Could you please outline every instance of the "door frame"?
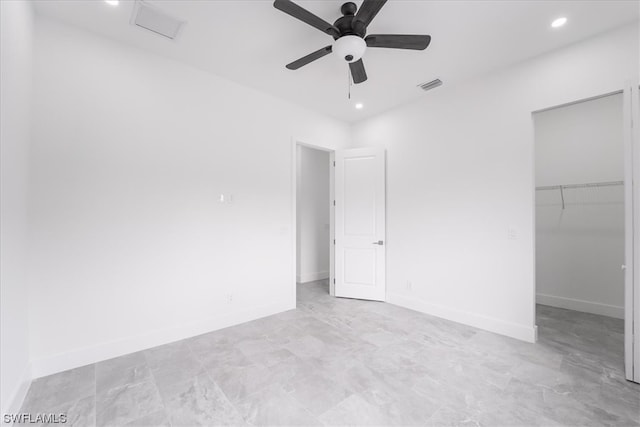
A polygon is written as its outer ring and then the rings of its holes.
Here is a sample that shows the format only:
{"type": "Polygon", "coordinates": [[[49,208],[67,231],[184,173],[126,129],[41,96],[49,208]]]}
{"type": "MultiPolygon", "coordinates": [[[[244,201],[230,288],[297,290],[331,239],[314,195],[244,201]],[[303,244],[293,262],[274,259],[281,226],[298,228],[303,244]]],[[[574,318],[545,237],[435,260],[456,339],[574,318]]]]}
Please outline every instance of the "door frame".
{"type": "Polygon", "coordinates": [[[533,167],[533,195],[532,204],[534,233],[533,238],[534,293],[533,297],[534,311],[534,317],[536,312],[537,285],[535,275],[536,222],[535,187],[535,138],[534,115],[537,113],[597,99],[608,96],[619,94],[623,94],[624,159],[624,175],[625,217],[624,221],[625,247],[624,263],[625,267],[625,284],[624,316],[625,328],[624,336],[625,360],[625,376],[627,380],[640,382],[640,333],[634,333],[634,324],[636,329],[640,329],[640,222],[633,220],[640,217],[640,125],[633,123],[633,117],[640,117],[640,103],[639,98],[640,86],[627,82],[622,89],[537,110],[531,113],[531,128],[534,136],[533,141],[532,159],[533,167]]]}
{"type": "MultiPolygon", "coordinates": [[[[292,226],[291,241],[292,251],[291,292],[290,296],[292,304],[292,308],[296,308],[297,296],[297,248],[298,244],[297,239],[297,228],[298,222],[297,199],[298,185],[297,181],[298,157],[298,146],[305,147],[321,151],[328,152],[330,156],[330,166],[333,164],[335,153],[335,148],[328,145],[322,145],[315,143],[310,143],[295,137],[291,137],[291,195],[292,203],[291,210],[292,226]]],[[[334,297],[335,291],[333,282],[334,272],[334,245],[330,244],[330,274],[329,278],[330,288],[330,295],[334,297]]],[[[330,200],[334,200],[334,168],[330,167],[330,200]]],[[[330,208],[330,242],[334,237],[334,210],[330,208]]]]}
{"type": "Polygon", "coordinates": [[[624,235],[629,241],[625,253],[626,276],[625,285],[625,375],[628,380],[640,383],[640,228],[640,167],[640,123],[634,123],[634,118],[640,117],[640,85],[636,82],[626,82],[624,90],[624,105],[623,109],[625,133],[625,196],[631,198],[630,203],[625,204],[626,223],[632,230],[624,235]]]}

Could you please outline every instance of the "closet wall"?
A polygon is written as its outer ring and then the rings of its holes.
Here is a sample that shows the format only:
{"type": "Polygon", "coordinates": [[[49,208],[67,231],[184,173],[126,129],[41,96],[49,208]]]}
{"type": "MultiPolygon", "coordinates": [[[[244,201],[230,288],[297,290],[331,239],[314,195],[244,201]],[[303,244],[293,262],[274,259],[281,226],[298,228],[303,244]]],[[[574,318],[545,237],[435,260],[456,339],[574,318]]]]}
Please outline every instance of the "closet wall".
{"type": "MultiPolygon", "coordinates": [[[[624,296],[624,276],[620,266],[624,263],[624,189],[622,185],[580,188],[536,190],[536,290],[538,303],[615,317],[623,318],[624,296]],[[561,204],[564,197],[564,210],[561,204]]],[[[618,94],[534,114],[535,132],[536,187],[623,181],[623,94],[618,94]]]]}

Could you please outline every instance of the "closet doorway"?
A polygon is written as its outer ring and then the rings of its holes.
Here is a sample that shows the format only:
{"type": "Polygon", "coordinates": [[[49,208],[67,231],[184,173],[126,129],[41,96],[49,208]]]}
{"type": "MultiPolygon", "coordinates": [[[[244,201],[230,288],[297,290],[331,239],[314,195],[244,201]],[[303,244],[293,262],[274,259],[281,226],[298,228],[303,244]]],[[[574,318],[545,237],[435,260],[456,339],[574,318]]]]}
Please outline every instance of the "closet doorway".
{"type": "Polygon", "coordinates": [[[578,354],[580,360],[572,360],[583,367],[592,367],[595,372],[604,368],[625,379],[625,258],[630,231],[626,234],[626,208],[625,123],[624,94],[620,92],[537,112],[533,116],[535,134],[536,302],[536,323],[538,327],[538,338],[541,343],[558,348],[569,354],[578,354]]]}

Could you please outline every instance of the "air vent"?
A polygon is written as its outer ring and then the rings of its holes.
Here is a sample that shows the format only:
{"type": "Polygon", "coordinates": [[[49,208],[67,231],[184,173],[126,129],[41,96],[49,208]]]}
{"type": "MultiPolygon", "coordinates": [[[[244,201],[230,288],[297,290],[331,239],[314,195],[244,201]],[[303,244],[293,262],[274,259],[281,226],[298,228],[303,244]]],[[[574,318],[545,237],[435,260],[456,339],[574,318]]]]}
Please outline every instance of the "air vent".
{"type": "Polygon", "coordinates": [[[186,22],[171,16],[155,6],[143,1],[138,0],[135,4],[132,15],[131,24],[135,25],[170,39],[175,40],[179,35],[186,22]]]}
{"type": "Polygon", "coordinates": [[[435,79],[435,80],[428,82],[417,85],[423,90],[426,91],[433,89],[442,85],[443,83],[440,79],[435,79]]]}

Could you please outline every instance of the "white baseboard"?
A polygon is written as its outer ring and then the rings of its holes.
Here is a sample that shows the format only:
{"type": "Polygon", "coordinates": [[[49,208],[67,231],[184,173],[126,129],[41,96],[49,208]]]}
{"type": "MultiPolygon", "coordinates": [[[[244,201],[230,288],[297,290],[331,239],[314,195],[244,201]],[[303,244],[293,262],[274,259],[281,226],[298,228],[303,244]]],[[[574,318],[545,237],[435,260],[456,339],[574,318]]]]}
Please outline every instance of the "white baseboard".
{"type": "Polygon", "coordinates": [[[32,378],[37,378],[116,357],[147,349],[235,325],[296,308],[294,303],[289,300],[274,303],[262,306],[257,306],[237,312],[213,317],[189,324],[167,329],[152,331],[148,333],[119,340],[100,344],[91,347],[81,348],[32,361],[32,378]]]}
{"type": "Polygon", "coordinates": [[[424,313],[489,331],[521,340],[529,342],[535,342],[536,338],[536,329],[534,325],[528,326],[474,313],[437,305],[425,301],[417,298],[398,294],[387,294],[387,302],[424,313]]]}
{"type": "Polygon", "coordinates": [[[539,293],[536,296],[536,302],[540,304],[561,308],[584,312],[606,316],[622,319],[624,319],[624,307],[605,304],[582,300],[572,298],[562,297],[539,293]]]}
{"type": "Polygon", "coordinates": [[[2,408],[2,415],[7,414],[17,414],[21,408],[31,383],[32,377],[31,363],[28,363],[23,370],[20,382],[16,386],[11,396],[7,400],[6,408],[2,408]]]}
{"type": "Polygon", "coordinates": [[[305,283],[319,280],[328,279],[330,275],[329,271],[320,271],[322,272],[317,272],[307,273],[299,275],[296,276],[297,282],[298,283],[305,283]]]}

